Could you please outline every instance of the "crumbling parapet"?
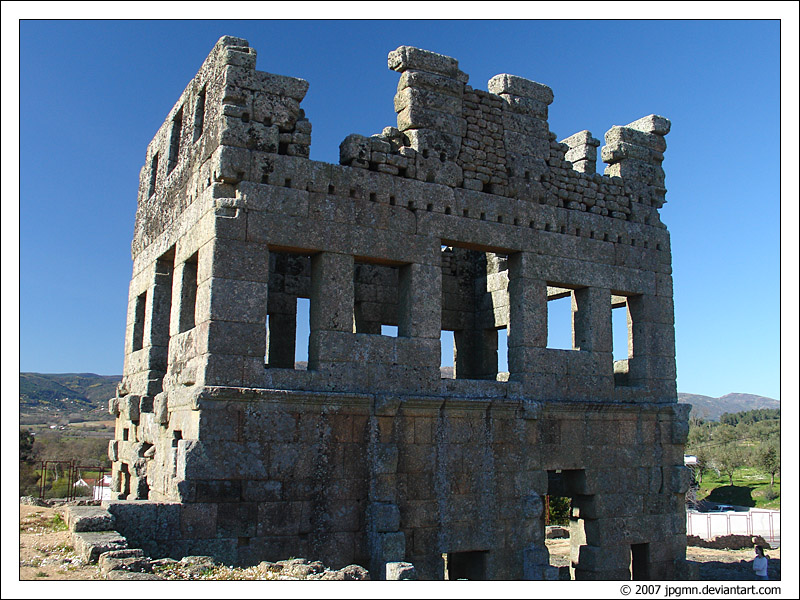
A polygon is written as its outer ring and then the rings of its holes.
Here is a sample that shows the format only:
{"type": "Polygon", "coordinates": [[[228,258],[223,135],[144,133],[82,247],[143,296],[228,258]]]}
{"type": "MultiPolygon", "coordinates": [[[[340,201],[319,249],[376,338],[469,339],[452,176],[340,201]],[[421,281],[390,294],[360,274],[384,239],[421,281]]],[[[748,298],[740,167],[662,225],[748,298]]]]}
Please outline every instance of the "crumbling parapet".
{"type": "Polygon", "coordinates": [[[669,120],[657,115],[648,115],[623,127],[615,126],[605,134],[606,144],[601,153],[603,160],[610,165],[605,170],[606,175],[623,177],[631,183],[633,189],[640,194],[635,200],[659,209],[663,204],[666,191],[664,184],[664,172],[661,166],[666,148],[665,136],[670,132],[671,124],[669,120]]]}
{"type": "Polygon", "coordinates": [[[598,148],[601,142],[592,136],[588,130],[583,130],[561,141],[562,144],[566,144],[569,148],[565,154],[565,160],[571,162],[575,170],[579,172],[591,174],[596,173],[597,146],[598,148]]]}

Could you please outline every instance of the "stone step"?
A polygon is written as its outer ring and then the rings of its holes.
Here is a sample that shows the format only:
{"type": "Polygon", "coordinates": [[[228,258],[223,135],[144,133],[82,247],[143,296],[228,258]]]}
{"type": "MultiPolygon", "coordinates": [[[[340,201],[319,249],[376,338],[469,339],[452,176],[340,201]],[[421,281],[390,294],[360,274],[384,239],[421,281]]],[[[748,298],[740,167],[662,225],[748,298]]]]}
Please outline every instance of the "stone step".
{"type": "Polygon", "coordinates": [[[142,549],[135,549],[129,548],[129,549],[104,552],[99,556],[98,565],[103,576],[107,576],[109,572],[117,570],[136,572],[152,572],[151,559],[145,555],[142,549]]]}
{"type": "Polygon", "coordinates": [[[71,506],[66,508],[65,517],[66,523],[70,531],[75,532],[92,532],[113,531],[115,528],[115,517],[104,508],[96,506],[71,506]]]}
{"type": "Polygon", "coordinates": [[[102,553],[114,550],[122,550],[128,547],[127,539],[116,531],[107,531],[103,532],[79,532],[73,533],[73,540],[76,553],[82,556],[87,562],[96,563],[102,553]]]}

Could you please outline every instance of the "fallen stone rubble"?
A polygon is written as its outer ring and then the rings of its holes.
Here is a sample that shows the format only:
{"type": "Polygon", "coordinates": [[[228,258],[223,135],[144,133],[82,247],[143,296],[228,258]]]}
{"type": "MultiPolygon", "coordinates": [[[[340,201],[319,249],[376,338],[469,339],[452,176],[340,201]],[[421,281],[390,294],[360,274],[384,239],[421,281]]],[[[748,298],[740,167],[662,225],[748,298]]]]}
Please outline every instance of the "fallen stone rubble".
{"type": "Polygon", "coordinates": [[[349,565],[337,570],[330,569],[320,562],[297,558],[275,562],[265,561],[254,567],[235,568],[220,564],[210,556],[188,556],[178,560],[168,558],[154,559],[144,556],[141,549],[127,549],[106,552],[100,555],[98,562],[102,576],[108,580],[230,580],[234,579],[263,580],[310,580],[333,581],[366,581],[370,579],[368,571],[359,565],[349,565]]]}

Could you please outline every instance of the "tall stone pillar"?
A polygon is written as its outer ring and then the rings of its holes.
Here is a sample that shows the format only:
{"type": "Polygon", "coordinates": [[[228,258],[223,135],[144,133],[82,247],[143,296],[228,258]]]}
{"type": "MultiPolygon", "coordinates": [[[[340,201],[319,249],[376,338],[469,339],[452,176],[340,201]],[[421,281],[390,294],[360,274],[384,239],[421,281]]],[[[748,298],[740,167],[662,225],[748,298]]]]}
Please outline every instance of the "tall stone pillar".
{"type": "Polygon", "coordinates": [[[354,256],[329,252],[321,252],[312,256],[311,263],[311,290],[309,319],[310,323],[309,354],[309,369],[317,369],[322,364],[336,361],[341,349],[337,341],[341,336],[336,334],[343,333],[352,334],[353,328],[354,294],[354,256]]]}
{"type": "Polygon", "coordinates": [[[534,373],[537,368],[534,349],[547,348],[547,283],[535,276],[534,257],[531,253],[519,252],[509,256],[509,299],[510,305],[508,335],[509,373],[512,380],[518,380],[526,373],[534,373]]]}

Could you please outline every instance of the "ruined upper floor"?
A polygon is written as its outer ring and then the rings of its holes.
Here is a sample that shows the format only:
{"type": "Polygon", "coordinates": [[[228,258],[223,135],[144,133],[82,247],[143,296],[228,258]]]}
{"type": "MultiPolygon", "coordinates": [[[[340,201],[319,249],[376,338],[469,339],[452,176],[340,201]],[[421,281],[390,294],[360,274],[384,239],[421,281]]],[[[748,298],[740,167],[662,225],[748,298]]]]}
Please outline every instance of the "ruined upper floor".
{"type": "MultiPolygon", "coordinates": [[[[664,173],[661,167],[670,121],[654,114],[621,127],[615,125],[606,134],[600,158],[608,164],[603,175],[596,173],[598,140],[586,129],[559,141],[548,125],[548,107],[555,97],[548,86],[513,75],[499,74],[489,80],[488,91],[471,88],[456,59],[413,47],[402,46],[388,55],[389,68],[401,73],[394,101],[398,124],[372,136],[348,135],[340,146],[340,165],[431,185],[431,194],[442,195],[439,186],[485,193],[486,210],[470,216],[486,219],[498,201],[507,205],[507,200],[561,208],[664,229],[657,212],[665,200],[664,173]]],[[[310,191],[335,191],[338,172],[333,166],[314,162],[303,179],[284,177],[276,156],[308,158],[311,140],[311,124],[300,106],[309,85],[302,79],[255,71],[256,53],[244,39],[227,36],[221,38],[170,112],[151,143],[140,176],[134,255],[165,228],[210,186],[219,184],[266,183],[310,191]]],[[[371,193],[366,189],[348,190],[347,195],[371,193]]],[[[546,224],[529,222],[524,225],[543,229],[546,224]]]]}

